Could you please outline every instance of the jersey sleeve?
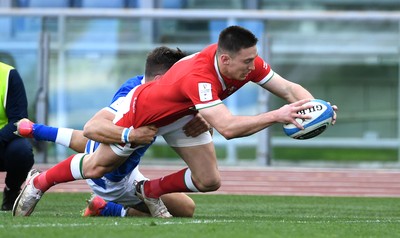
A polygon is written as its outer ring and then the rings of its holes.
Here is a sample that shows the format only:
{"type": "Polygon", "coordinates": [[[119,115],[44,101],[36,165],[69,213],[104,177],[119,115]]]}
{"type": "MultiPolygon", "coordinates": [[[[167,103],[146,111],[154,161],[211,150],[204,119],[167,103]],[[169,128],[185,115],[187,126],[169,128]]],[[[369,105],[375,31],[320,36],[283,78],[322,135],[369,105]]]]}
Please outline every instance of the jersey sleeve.
{"type": "Polygon", "coordinates": [[[191,75],[192,80],[187,80],[188,83],[185,84],[186,91],[188,96],[194,104],[196,110],[199,110],[205,108],[211,107],[216,105],[222,103],[222,102],[218,95],[219,88],[220,86],[214,82],[213,78],[196,75],[191,75]]]}
{"type": "Polygon", "coordinates": [[[262,85],[269,81],[273,76],[274,75],[274,71],[271,69],[270,65],[265,62],[261,57],[257,57],[255,60],[255,70],[250,73],[252,74],[249,75],[252,80],[250,80],[260,85],[262,85]]]}

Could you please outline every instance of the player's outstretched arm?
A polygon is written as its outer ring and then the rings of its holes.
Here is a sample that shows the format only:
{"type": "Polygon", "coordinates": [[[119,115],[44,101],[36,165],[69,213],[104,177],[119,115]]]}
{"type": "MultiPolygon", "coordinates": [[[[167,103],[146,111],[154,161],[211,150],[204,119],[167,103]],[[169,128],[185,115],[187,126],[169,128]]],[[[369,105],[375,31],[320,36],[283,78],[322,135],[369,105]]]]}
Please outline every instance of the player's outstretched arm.
{"type": "Polygon", "coordinates": [[[266,83],[262,85],[262,87],[277,96],[281,98],[290,103],[293,103],[300,100],[305,99],[314,99],[313,95],[306,89],[302,86],[301,85],[287,80],[280,76],[279,74],[275,73],[273,77],[266,83]]]}
{"type": "Polygon", "coordinates": [[[295,118],[309,119],[309,115],[299,114],[296,112],[310,108],[310,105],[303,105],[311,100],[305,99],[284,106],[278,109],[253,116],[237,116],[232,114],[224,104],[219,104],[215,106],[199,110],[202,116],[223,136],[227,139],[230,139],[248,136],[268,127],[276,123],[292,123],[301,127],[295,120],[295,118]]]}
{"type": "MultiPolygon", "coordinates": [[[[271,92],[277,96],[285,100],[290,103],[292,103],[304,99],[314,99],[313,95],[309,91],[299,84],[289,81],[285,79],[281,76],[279,74],[275,73],[273,77],[269,81],[263,85],[262,84],[263,88],[271,92]]],[[[335,124],[337,116],[336,113],[338,111],[338,107],[335,105],[331,105],[335,112],[333,119],[332,124],[335,124]]]]}

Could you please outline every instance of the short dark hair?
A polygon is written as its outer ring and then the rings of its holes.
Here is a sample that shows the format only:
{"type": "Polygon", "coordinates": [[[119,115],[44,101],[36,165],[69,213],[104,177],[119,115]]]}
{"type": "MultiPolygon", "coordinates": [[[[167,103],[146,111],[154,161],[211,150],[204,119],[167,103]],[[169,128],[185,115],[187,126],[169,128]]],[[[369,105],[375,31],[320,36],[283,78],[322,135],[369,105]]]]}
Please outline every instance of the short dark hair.
{"type": "Polygon", "coordinates": [[[244,49],[252,47],[256,45],[258,41],[257,37],[250,31],[242,27],[238,26],[229,26],[222,31],[219,36],[218,43],[218,51],[219,53],[226,52],[234,54],[238,52],[242,49],[244,49]]]}
{"type": "Polygon", "coordinates": [[[148,54],[146,61],[145,70],[145,77],[148,78],[153,78],[157,75],[161,75],[165,73],[171,66],[184,57],[188,55],[182,51],[178,48],[176,50],[163,46],[156,48],[148,54]]]}

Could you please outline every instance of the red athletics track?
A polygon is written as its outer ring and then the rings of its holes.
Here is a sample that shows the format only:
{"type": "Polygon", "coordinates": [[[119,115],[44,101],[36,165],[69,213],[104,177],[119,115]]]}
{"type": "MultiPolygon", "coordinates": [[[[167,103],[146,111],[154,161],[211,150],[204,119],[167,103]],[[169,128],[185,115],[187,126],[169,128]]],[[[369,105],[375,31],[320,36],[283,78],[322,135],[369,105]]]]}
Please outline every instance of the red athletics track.
{"type": "MultiPolygon", "coordinates": [[[[217,192],[213,192],[213,194],[284,195],[311,196],[351,196],[374,197],[400,197],[400,170],[378,169],[345,169],[311,168],[262,167],[235,167],[221,166],[222,186],[217,192]]],[[[183,168],[183,166],[161,166],[143,165],[139,168],[143,174],[150,178],[155,178],[165,175],[183,168]]],[[[89,192],[90,190],[84,181],[77,181],[58,185],[48,190],[54,192],[89,192]]],[[[0,189],[3,190],[5,173],[0,172],[0,189]]],[[[33,167],[43,170],[49,167],[49,165],[36,165],[33,167]]]]}

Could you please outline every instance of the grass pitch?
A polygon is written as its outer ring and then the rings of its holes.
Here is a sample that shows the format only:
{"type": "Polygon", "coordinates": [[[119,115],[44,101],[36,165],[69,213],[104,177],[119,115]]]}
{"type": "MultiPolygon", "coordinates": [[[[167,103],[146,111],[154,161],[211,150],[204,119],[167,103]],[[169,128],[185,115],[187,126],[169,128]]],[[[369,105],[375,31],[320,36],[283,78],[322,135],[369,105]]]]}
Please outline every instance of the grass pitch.
{"type": "Polygon", "coordinates": [[[10,212],[0,212],[0,237],[39,237],[48,238],[77,237],[81,238],[88,237],[172,237],[176,238],[183,237],[188,238],[207,237],[229,238],[244,237],[248,238],[259,237],[362,237],[399,237],[400,217],[400,198],[361,198],[339,197],[307,197],[216,195],[207,194],[191,195],[197,205],[194,218],[175,218],[169,219],[137,218],[81,217],[81,211],[85,206],[85,199],[90,198],[88,193],[47,193],[39,203],[31,217],[12,217],[10,212]]]}

